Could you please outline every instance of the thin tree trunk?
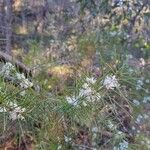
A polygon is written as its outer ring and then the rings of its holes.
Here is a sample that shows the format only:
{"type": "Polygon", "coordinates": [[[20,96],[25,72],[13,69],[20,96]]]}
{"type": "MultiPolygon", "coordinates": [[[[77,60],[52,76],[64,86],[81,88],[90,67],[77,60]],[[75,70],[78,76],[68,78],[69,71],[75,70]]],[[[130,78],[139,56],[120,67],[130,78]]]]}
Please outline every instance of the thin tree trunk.
{"type": "Polygon", "coordinates": [[[0,0],[0,48],[1,50],[5,50],[5,43],[6,45],[5,38],[5,32],[4,19],[4,0],[0,0]]]}
{"type": "Polygon", "coordinates": [[[5,48],[6,53],[11,54],[11,50],[12,46],[11,44],[12,34],[12,0],[6,0],[5,3],[5,9],[6,17],[5,15],[6,30],[6,50],[5,48]]]}
{"type": "Polygon", "coordinates": [[[22,19],[22,29],[24,34],[28,33],[27,32],[27,20],[26,15],[24,10],[25,10],[27,6],[27,2],[25,1],[23,1],[23,5],[21,13],[22,19]]]}
{"type": "Polygon", "coordinates": [[[22,29],[24,34],[28,33],[27,32],[27,21],[26,17],[24,13],[24,12],[23,10],[21,16],[22,14],[22,25],[23,29],[22,29]]]}
{"type": "Polygon", "coordinates": [[[0,0],[0,30],[3,26],[3,21],[4,9],[4,1],[2,0],[0,0]]]}
{"type": "Polygon", "coordinates": [[[44,28],[46,21],[47,17],[47,13],[49,9],[49,5],[47,0],[44,0],[44,6],[40,6],[38,9],[38,11],[36,15],[37,21],[37,25],[35,27],[35,32],[42,33],[43,33],[44,28]]]}

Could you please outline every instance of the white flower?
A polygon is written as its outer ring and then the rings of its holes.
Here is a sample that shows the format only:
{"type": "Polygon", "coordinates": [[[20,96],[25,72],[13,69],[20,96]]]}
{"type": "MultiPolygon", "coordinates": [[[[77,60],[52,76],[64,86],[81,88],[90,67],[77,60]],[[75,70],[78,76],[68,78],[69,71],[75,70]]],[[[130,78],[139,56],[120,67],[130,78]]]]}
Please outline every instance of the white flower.
{"type": "Polygon", "coordinates": [[[133,126],[132,125],[132,130],[136,130],[137,129],[133,126]]]}
{"type": "Polygon", "coordinates": [[[17,73],[16,72],[16,77],[18,80],[22,80],[26,79],[24,74],[22,73],[23,74],[17,73]]]}
{"type": "Polygon", "coordinates": [[[145,80],[146,83],[150,83],[150,80],[148,79],[145,80]]]}
{"type": "Polygon", "coordinates": [[[86,83],[84,83],[82,86],[82,88],[86,89],[90,86],[86,83]]]}
{"type": "Polygon", "coordinates": [[[25,96],[26,92],[24,89],[23,92],[22,90],[19,94],[22,96],[25,96]]]}
{"type": "Polygon", "coordinates": [[[114,89],[115,87],[119,87],[119,85],[118,80],[117,80],[115,75],[111,76],[106,76],[106,78],[104,80],[103,85],[108,89],[114,89]]]}
{"type": "Polygon", "coordinates": [[[137,130],[137,133],[140,133],[140,130],[137,130]]]}
{"type": "Polygon", "coordinates": [[[143,118],[144,117],[140,114],[137,116],[136,123],[140,123],[143,118]]]}
{"type": "Polygon", "coordinates": [[[19,79],[20,85],[20,87],[24,89],[25,89],[29,88],[33,86],[33,83],[28,80],[22,72],[22,74],[18,73],[16,73],[16,77],[18,81],[19,79]]]}
{"type": "Polygon", "coordinates": [[[141,66],[145,66],[146,63],[144,59],[142,58],[140,58],[140,64],[141,66]]]}
{"type": "Polygon", "coordinates": [[[11,63],[7,62],[2,68],[1,72],[0,73],[0,74],[4,75],[9,76],[11,72],[15,70],[15,68],[11,63]]]}
{"type": "Polygon", "coordinates": [[[62,149],[62,145],[59,145],[57,148],[57,150],[61,150],[62,149]]]}
{"type": "Polygon", "coordinates": [[[25,119],[24,118],[22,115],[23,112],[25,112],[25,108],[22,108],[20,107],[15,103],[10,102],[9,105],[10,106],[12,110],[9,112],[9,116],[11,120],[21,119],[25,119]]]}
{"type": "Polygon", "coordinates": [[[139,106],[140,104],[140,102],[138,100],[134,99],[133,101],[134,105],[139,106]]]}
{"type": "Polygon", "coordinates": [[[143,90],[147,93],[149,93],[149,89],[145,89],[143,90]]]}
{"type": "Polygon", "coordinates": [[[79,96],[86,96],[84,97],[90,96],[93,92],[91,88],[89,87],[85,89],[81,89],[79,92],[79,96]]]}
{"type": "Polygon", "coordinates": [[[87,104],[85,101],[84,101],[82,102],[83,106],[85,106],[86,108],[87,104]]]}
{"type": "Polygon", "coordinates": [[[123,0],[119,0],[117,4],[117,6],[122,6],[124,2],[123,0]]]}
{"type": "Polygon", "coordinates": [[[87,76],[86,81],[87,83],[91,84],[95,84],[96,83],[96,79],[92,78],[94,77],[88,78],[87,76]]]}
{"type": "Polygon", "coordinates": [[[80,88],[78,96],[66,97],[67,102],[72,105],[74,106],[78,105],[78,100],[79,102],[80,98],[84,98],[84,99],[81,104],[84,106],[87,106],[87,102],[86,104],[87,100],[89,102],[93,102],[100,97],[98,96],[100,95],[96,95],[96,93],[94,89],[92,89],[91,84],[94,84],[96,81],[93,77],[91,78],[86,78],[86,83],[83,84],[81,90],[80,88]]]}
{"type": "MultiPolygon", "coordinates": [[[[102,96],[98,93],[93,89],[92,89],[91,85],[89,85],[91,84],[93,84],[97,81],[93,79],[95,78],[90,79],[92,78],[88,79],[90,78],[86,79],[90,81],[89,82],[90,84],[89,84],[88,83],[84,83],[82,86],[82,87],[79,92],[79,97],[84,97],[86,101],[90,102],[94,102],[100,99],[101,97],[102,96]]],[[[86,103],[85,107],[87,105],[86,103]]],[[[83,104],[85,104],[84,102],[83,104]]]]}
{"type": "Polygon", "coordinates": [[[64,136],[65,143],[66,142],[70,142],[71,140],[72,139],[66,136],[64,136]]]}
{"type": "Polygon", "coordinates": [[[108,125],[107,125],[109,129],[113,129],[115,125],[109,120],[108,121],[108,125]]]}
{"type": "Polygon", "coordinates": [[[132,59],[133,57],[133,55],[129,54],[130,55],[126,55],[127,60],[128,59],[132,59]]]}
{"type": "Polygon", "coordinates": [[[138,80],[137,81],[137,85],[141,86],[145,83],[142,82],[144,81],[140,79],[138,80]]]}
{"type": "Polygon", "coordinates": [[[128,145],[130,144],[126,141],[124,139],[122,143],[121,141],[118,146],[119,147],[114,147],[113,150],[128,150],[128,145]]]}
{"type": "Polygon", "coordinates": [[[98,128],[97,127],[93,127],[92,130],[92,132],[98,132],[98,128]]]}
{"type": "Polygon", "coordinates": [[[122,141],[124,142],[119,143],[119,147],[120,149],[118,150],[127,150],[128,148],[128,142],[124,140],[122,141]]]}
{"type": "Polygon", "coordinates": [[[6,112],[8,111],[4,108],[6,107],[0,107],[0,112],[3,112],[1,113],[6,112]]]}
{"type": "Polygon", "coordinates": [[[142,89],[141,85],[137,84],[139,85],[136,85],[136,90],[141,90],[142,89]]]}
{"type": "Polygon", "coordinates": [[[118,150],[120,149],[115,146],[113,149],[114,150],[118,150]]]}
{"type": "Polygon", "coordinates": [[[81,97],[85,96],[85,90],[84,89],[80,89],[79,93],[79,97],[81,97]]]}
{"type": "Polygon", "coordinates": [[[150,96],[146,96],[148,97],[144,97],[143,103],[149,103],[150,101],[150,96]]]}
{"type": "MultiPolygon", "coordinates": [[[[121,131],[117,131],[117,133],[115,135],[115,139],[120,139],[124,137],[124,133],[121,131]]],[[[116,126],[117,127],[113,129],[115,129],[118,127],[116,126]]]]}
{"type": "Polygon", "coordinates": [[[70,97],[66,97],[67,102],[71,105],[76,106],[77,106],[78,102],[78,99],[74,96],[70,97]]]}
{"type": "Polygon", "coordinates": [[[26,79],[24,80],[20,83],[21,88],[27,89],[28,88],[32,87],[33,85],[34,84],[27,79],[26,79]]]}

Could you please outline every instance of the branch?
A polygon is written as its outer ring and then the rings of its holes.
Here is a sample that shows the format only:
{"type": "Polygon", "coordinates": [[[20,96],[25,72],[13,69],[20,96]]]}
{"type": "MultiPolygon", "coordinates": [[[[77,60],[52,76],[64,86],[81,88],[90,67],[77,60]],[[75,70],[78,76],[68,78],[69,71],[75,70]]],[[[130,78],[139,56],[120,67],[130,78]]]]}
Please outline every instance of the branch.
{"type": "Polygon", "coordinates": [[[1,50],[0,53],[0,61],[2,61],[7,62],[7,61],[12,63],[13,64],[18,68],[20,72],[24,73],[26,77],[31,76],[32,76],[32,72],[31,69],[19,61],[15,59],[11,56],[7,54],[2,52],[1,50]]]}

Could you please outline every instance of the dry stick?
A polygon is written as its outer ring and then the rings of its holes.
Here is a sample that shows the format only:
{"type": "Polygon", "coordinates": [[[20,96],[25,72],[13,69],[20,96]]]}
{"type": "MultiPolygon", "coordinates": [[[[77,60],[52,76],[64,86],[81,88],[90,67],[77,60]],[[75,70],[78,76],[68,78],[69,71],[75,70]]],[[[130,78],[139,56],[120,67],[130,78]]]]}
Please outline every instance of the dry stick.
{"type": "Polygon", "coordinates": [[[2,52],[1,50],[0,52],[0,57],[1,61],[8,62],[6,61],[10,62],[16,66],[19,70],[19,71],[24,73],[26,77],[31,76],[32,78],[32,72],[30,68],[25,65],[21,62],[15,59],[11,56],[7,54],[2,52]]]}

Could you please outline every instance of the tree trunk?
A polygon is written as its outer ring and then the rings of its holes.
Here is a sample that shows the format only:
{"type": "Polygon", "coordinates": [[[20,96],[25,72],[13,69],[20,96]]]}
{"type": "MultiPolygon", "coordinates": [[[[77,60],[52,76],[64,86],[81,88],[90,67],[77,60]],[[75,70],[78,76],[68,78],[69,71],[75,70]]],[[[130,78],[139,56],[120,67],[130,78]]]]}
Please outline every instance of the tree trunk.
{"type": "Polygon", "coordinates": [[[25,12],[25,10],[27,6],[27,2],[25,1],[23,1],[23,5],[21,13],[22,21],[22,30],[24,31],[21,31],[25,34],[27,34],[27,20],[25,12]]]}
{"type": "Polygon", "coordinates": [[[22,14],[22,30],[24,31],[22,31],[25,35],[27,32],[27,21],[26,17],[24,13],[24,12],[23,10],[21,16],[22,14]]]}
{"type": "Polygon", "coordinates": [[[6,47],[5,52],[9,54],[11,54],[11,50],[12,46],[11,44],[12,34],[12,0],[6,0],[5,3],[5,9],[6,17],[5,15],[6,30],[6,47]]]}
{"type": "Polygon", "coordinates": [[[1,50],[5,50],[5,32],[4,19],[4,0],[0,0],[0,48],[1,50]]]}
{"type": "Polygon", "coordinates": [[[37,24],[35,28],[35,32],[42,33],[43,33],[44,28],[47,18],[47,13],[49,9],[49,5],[47,0],[44,0],[44,6],[40,6],[38,9],[36,16],[37,20],[37,24]]]}
{"type": "Polygon", "coordinates": [[[2,30],[3,25],[3,21],[4,9],[4,1],[2,0],[0,0],[0,29],[2,30]]]}

